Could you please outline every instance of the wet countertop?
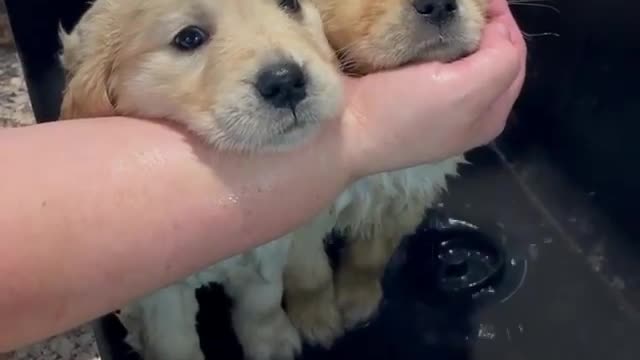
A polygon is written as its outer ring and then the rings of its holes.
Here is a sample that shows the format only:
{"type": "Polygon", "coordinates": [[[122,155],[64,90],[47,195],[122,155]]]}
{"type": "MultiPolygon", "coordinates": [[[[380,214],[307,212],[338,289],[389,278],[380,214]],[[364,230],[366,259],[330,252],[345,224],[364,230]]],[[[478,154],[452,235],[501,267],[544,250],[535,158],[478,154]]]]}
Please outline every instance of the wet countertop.
{"type": "MultiPolygon", "coordinates": [[[[32,112],[26,87],[22,74],[20,64],[14,49],[8,41],[0,41],[0,93],[0,127],[28,126],[34,123],[34,117],[32,112]]],[[[0,360],[25,360],[29,359],[38,360],[100,360],[97,350],[93,333],[88,326],[84,326],[67,333],[19,350],[12,354],[0,354],[0,360]]]]}

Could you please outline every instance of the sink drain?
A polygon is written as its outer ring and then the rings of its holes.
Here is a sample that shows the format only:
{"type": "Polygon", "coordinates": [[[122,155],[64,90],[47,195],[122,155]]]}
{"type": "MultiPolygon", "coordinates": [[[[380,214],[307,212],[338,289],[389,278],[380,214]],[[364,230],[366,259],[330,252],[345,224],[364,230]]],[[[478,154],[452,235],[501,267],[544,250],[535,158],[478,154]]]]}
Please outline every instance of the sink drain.
{"type": "Polygon", "coordinates": [[[505,263],[504,255],[499,246],[477,236],[473,233],[465,234],[462,230],[450,233],[448,238],[436,244],[436,260],[435,283],[440,291],[451,294],[474,293],[495,283],[501,277],[505,263]]]}
{"type": "Polygon", "coordinates": [[[410,291],[422,301],[432,306],[447,307],[464,305],[471,308],[508,301],[523,284],[527,269],[526,256],[515,256],[517,252],[497,241],[474,225],[463,221],[449,218],[441,214],[431,214],[427,225],[413,237],[409,238],[402,256],[404,280],[409,282],[410,291]]]}

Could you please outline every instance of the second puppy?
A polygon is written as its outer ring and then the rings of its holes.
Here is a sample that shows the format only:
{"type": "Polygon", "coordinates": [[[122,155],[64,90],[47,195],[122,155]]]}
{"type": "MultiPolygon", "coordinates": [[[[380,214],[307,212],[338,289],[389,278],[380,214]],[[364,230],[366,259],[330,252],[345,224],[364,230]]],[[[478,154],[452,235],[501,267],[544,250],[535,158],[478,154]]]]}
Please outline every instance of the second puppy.
{"type": "MultiPolygon", "coordinates": [[[[338,218],[333,225],[346,236],[346,248],[341,256],[336,274],[332,272],[321,241],[332,228],[325,227],[326,219],[317,219],[318,228],[292,244],[285,276],[285,293],[288,315],[309,342],[329,346],[342,331],[370,318],[378,307],[382,294],[380,281],[387,262],[403,237],[413,232],[423,218],[426,207],[431,206],[446,187],[446,177],[457,174],[457,165],[465,160],[462,155],[436,163],[370,176],[355,183],[341,195],[330,211],[338,218]]],[[[327,37],[342,62],[344,71],[350,74],[363,75],[374,71],[388,69],[419,61],[452,61],[472,52],[478,47],[484,25],[488,0],[312,0],[321,13],[327,37]]]]}

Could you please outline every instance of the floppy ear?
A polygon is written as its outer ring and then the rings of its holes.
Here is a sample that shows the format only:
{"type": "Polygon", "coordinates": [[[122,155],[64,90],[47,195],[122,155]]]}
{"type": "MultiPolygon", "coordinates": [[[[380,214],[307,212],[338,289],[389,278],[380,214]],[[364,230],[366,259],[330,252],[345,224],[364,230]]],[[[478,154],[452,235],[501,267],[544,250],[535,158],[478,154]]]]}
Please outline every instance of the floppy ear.
{"type": "Polygon", "coordinates": [[[92,48],[92,44],[84,44],[81,38],[81,28],[67,35],[61,28],[60,37],[64,49],[60,57],[61,62],[66,73],[66,85],[60,111],[60,119],[69,119],[83,117],[96,117],[112,115],[114,111],[113,101],[109,93],[109,86],[112,58],[107,47],[103,45],[92,48]]]}
{"type": "Polygon", "coordinates": [[[97,61],[92,60],[81,64],[80,68],[75,71],[68,79],[66,87],[64,91],[60,112],[60,119],[69,119],[83,117],[96,117],[112,115],[115,111],[108,92],[108,75],[103,64],[97,61]]]}

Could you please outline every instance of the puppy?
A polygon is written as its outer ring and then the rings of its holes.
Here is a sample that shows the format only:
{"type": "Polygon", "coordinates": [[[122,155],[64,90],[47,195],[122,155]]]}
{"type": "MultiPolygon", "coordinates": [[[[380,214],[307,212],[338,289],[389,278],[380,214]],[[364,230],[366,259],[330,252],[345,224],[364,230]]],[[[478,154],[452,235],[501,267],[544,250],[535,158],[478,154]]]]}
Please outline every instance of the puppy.
{"type": "MultiPolygon", "coordinates": [[[[457,174],[457,165],[465,160],[462,155],[436,163],[370,176],[355,183],[340,196],[331,210],[336,219],[335,227],[346,236],[347,245],[341,256],[336,274],[333,274],[323,248],[322,240],[330,229],[321,227],[308,235],[316,239],[293,242],[285,275],[285,295],[288,315],[307,341],[328,347],[343,331],[369,319],[376,310],[382,297],[380,281],[387,262],[403,237],[413,232],[423,218],[425,208],[433,204],[441,191],[445,190],[447,177],[457,174]]],[[[363,75],[373,71],[389,69],[415,62],[428,61],[449,62],[472,52],[478,47],[485,21],[488,0],[312,0],[321,13],[326,35],[341,61],[344,71],[350,74],[363,75]]],[[[315,221],[327,224],[326,217],[315,221]]]]}
{"type": "MultiPolygon", "coordinates": [[[[287,0],[97,0],[69,34],[61,32],[63,50],[61,61],[68,75],[61,110],[62,119],[94,116],[120,115],[168,119],[182,125],[219,150],[252,153],[276,151],[292,151],[326,121],[339,115],[342,101],[342,89],[336,58],[324,35],[320,14],[308,1],[287,0]]],[[[247,252],[227,259],[178,283],[150,294],[121,310],[120,319],[129,331],[128,342],[147,360],[202,360],[195,323],[198,306],[193,290],[209,282],[220,282],[233,300],[233,325],[248,360],[293,359],[300,347],[300,337],[281,308],[282,292],[282,275],[290,242],[289,235],[247,252]]]]}

